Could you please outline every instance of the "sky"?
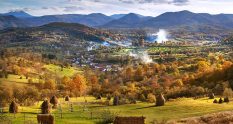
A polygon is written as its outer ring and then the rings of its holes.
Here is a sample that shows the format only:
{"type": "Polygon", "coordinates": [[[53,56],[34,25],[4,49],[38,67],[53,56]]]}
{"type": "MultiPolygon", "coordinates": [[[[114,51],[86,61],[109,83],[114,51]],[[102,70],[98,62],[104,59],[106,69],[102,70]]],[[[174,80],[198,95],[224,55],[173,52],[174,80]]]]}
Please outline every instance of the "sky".
{"type": "Polygon", "coordinates": [[[37,16],[47,15],[62,14],[81,14],[98,13],[102,13],[108,15],[116,14],[120,14],[135,13],[147,16],[157,16],[165,12],[171,12],[184,10],[188,10],[196,13],[200,13],[221,14],[219,13],[233,14],[233,0],[0,0],[0,13],[4,13],[12,11],[22,10],[32,15],[37,16]]]}

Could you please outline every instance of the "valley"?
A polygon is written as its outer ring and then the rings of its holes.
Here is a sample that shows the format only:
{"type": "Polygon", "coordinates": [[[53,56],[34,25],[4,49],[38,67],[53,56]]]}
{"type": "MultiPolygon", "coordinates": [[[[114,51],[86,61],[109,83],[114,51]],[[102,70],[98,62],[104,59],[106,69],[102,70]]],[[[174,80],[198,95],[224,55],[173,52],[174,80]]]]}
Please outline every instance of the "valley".
{"type": "Polygon", "coordinates": [[[35,17],[23,12],[0,15],[0,20],[6,16],[13,16],[13,20],[18,19],[17,23],[21,23],[22,20],[27,20],[24,25],[11,23],[12,25],[1,25],[0,36],[0,124],[10,123],[17,124],[27,123],[30,124],[36,124],[40,115],[47,114],[53,118],[54,123],[59,124],[103,124],[114,123],[116,117],[145,117],[145,124],[154,124],[177,123],[181,119],[219,112],[232,110],[233,98],[233,63],[232,59],[233,55],[233,51],[232,16],[222,14],[214,15],[199,13],[194,13],[187,11],[181,11],[177,12],[168,12],[156,17],[143,16],[132,13],[120,15],[108,16],[101,14],[78,15],[74,14],[55,15],[35,17]],[[222,23],[220,17],[225,19],[222,23]]]}

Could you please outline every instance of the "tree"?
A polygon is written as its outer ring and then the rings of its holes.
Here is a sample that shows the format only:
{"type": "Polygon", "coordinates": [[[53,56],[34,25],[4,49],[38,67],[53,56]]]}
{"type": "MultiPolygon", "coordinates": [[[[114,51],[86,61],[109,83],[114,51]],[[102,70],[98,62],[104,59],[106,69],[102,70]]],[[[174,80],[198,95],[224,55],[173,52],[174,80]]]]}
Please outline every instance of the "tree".
{"type": "Polygon", "coordinates": [[[142,67],[138,67],[136,71],[135,70],[135,74],[134,77],[135,75],[135,80],[138,81],[144,80],[143,79],[143,72],[144,74],[142,67]]]}
{"type": "Polygon", "coordinates": [[[79,92],[80,96],[81,95],[84,93],[85,93],[86,88],[87,86],[86,87],[87,82],[84,76],[83,76],[79,74],[78,74],[73,78],[72,82],[73,86],[72,85],[73,89],[74,90],[78,92],[79,92]]]}
{"type": "Polygon", "coordinates": [[[44,86],[45,89],[55,90],[56,88],[56,84],[54,80],[50,79],[49,79],[45,81],[44,86]]]}
{"type": "Polygon", "coordinates": [[[95,93],[99,93],[101,89],[101,86],[100,86],[98,77],[96,75],[92,75],[90,78],[90,81],[91,85],[90,83],[91,87],[91,92],[93,96],[95,93]]]}
{"type": "Polygon", "coordinates": [[[228,97],[232,97],[233,96],[233,92],[231,88],[225,88],[223,94],[223,96],[228,97]]]}
{"type": "Polygon", "coordinates": [[[154,103],[156,99],[154,94],[150,93],[147,95],[147,98],[148,102],[153,103],[154,103]]]}
{"type": "Polygon", "coordinates": [[[70,83],[70,78],[66,76],[65,75],[62,79],[62,84],[67,85],[70,83]]]}
{"type": "Polygon", "coordinates": [[[210,65],[211,64],[205,61],[199,61],[197,65],[198,67],[198,72],[204,72],[208,70],[210,65]]]}
{"type": "Polygon", "coordinates": [[[46,100],[42,103],[41,108],[42,115],[43,114],[49,114],[50,112],[50,110],[51,108],[48,100],[46,100]]]}
{"type": "Polygon", "coordinates": [[[12,101],[9,107],[9,112],[12,113],[17,113],[18,111],[18,106],[16,102],[14,101],[12,101]]]}
{"type": "Polygon", "coordinates": [[[132,67],[128,67],[125,72],[125,77],[126,81],[131,81],[133,77],[133,68],[132,67]]]}

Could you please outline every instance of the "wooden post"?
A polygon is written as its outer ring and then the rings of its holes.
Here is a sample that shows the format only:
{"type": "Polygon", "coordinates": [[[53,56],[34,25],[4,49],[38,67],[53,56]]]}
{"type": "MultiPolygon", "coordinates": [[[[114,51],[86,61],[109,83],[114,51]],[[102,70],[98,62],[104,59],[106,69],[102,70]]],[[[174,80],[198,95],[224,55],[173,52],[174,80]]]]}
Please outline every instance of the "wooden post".
{"type": "Polygon", "coordinates": [[[26,124],[26,114],[24,112],[24,124],[26,124]]]}
{"type": "Polygon", "coordinates": [[[91,120],[93,118],[93,114],[91,110],[91,120]]]}

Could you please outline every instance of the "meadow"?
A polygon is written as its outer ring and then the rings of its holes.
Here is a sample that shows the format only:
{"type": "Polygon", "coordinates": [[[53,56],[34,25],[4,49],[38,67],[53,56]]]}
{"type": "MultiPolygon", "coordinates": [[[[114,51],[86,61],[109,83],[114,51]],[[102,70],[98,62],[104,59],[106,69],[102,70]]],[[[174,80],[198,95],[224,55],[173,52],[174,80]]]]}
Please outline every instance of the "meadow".
{"type": "MultiPolygon", "coordinates": [[[[161,107],[155,107],[153,103],[138,102],[137,104],[130,104],[115,106],[110,105],[110,106],[101,105],[96,103],[105,101],[105,99],[97,100],[93,97],[87,97],[84,99],[84,97],[80,97],[76,98],[72,98],[68,103],[63,99],[59,99],[60,103],[57,109],[52,109],[52,113],[55,117],[56,124],[61,124],[65,123],[70,124],[93,124],[98,123],[106,112],[110,112],[120,116],[142,116],[146,117],[146,122],[147,124],[151,123],[156,120],[157,121],[161,121],[174,120],[189,117],[199,116],[210,113],[229,110],[233,110],[233,103],[214,104],[213,101],[207,98],[194,99],[192,98],[180,98],[166,102],[166,105],[161,107]],[[74,105],[73,106],[73,113],[70,109],[70,104],[74,105]],[[88,101],[85,104],[85,99],[88,101]]],[[[15,115],[13,114],[4,114],[0,116],[6,115],[14,124],[21,124],[25,122],[32,123],[32,122],[36,123],[36,115],[41,112],[39,108],[41,101],[35,105],[27,107],[20,107],[20,112],[15,115]]],[[[7,110],[7,108],[4,109],[7,110]]]]}

